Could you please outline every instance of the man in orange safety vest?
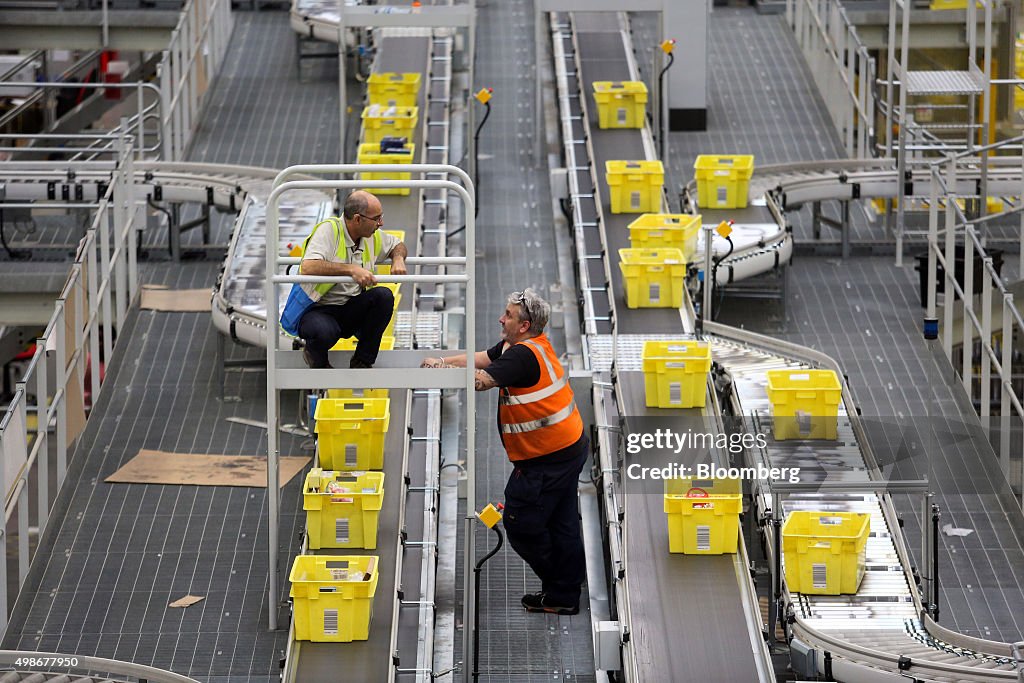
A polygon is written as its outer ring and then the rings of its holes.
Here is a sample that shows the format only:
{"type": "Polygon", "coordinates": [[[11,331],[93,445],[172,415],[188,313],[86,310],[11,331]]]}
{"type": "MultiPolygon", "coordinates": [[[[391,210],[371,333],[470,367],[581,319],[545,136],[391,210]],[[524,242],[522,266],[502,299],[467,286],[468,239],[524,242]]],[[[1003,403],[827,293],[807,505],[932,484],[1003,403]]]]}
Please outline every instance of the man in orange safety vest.
{"type": "MultiPolygon", "coordinates": [[[[526,611],[570,615],[577,614],[586,571],[578,508],[578,477],[589,456],[589,441],[565,371],[544,331],[550,315],[550,305],[530,288],[510,295],[500,322],[502,340],[488,350],[475,353],[476,385],[478,392],[499,387],[498,424],[501,440],[513,467],[505,489],[504,525],[511,547],[528,563],[542,582],[541,592],[524,595],[521,602],[526,611]]],[[[466,366],[466,355],[443,358],[426,358],[423,367],[466,366]]]]}

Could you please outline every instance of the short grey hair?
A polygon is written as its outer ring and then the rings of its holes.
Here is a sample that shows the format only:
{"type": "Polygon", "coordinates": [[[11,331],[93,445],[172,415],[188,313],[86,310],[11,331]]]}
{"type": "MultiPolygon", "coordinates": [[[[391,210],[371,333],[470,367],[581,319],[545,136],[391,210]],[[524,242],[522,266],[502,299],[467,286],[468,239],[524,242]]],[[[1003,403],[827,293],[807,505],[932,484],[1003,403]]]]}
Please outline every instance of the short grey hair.
{"type": "Polygon", "coordinates": [[[357,214],[365,216],[368,206],[368,195],[365,191],[357,190],[349,194],[344,205],[343,212],[346,219],[353,219],[357,214]]]}
{"type": "Polygon", "coordinates": [[[533,288],[527,288],[520,292],[516,291],[510,294],[507,299],[507,303],[519,305],[526,313],[525,319],[531,323],[531,331],[538,335],[543,332],[550,318],[551,307],[533,288]]]}

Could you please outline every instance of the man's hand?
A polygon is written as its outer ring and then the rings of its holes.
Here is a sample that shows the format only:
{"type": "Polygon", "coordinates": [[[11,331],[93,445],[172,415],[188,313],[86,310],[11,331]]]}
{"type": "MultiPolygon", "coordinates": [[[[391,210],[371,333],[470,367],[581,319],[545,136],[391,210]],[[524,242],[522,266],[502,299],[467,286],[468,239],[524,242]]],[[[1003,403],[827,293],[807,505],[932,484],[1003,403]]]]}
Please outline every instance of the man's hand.
{"type": "Polygon", "coordinates": [[[421,363],[421,368],[440,368],[444,367],[445,363],[442,358],[425,358],[421,363]]]}
{"type": "Polygon", "coordinates": [[[361,267],[353,266],[351,274],[352,277],[356,283],[363,287],[369,287],[377,284],[377,281],[372,272],[361,267]]]}
{"type": "Polygon", "coordinates": [[[404,257],[395,255],[392,260],[391,273],[393,275],[404,275],[408,274],[406,263],[404,257]]]}
{"type": "Polygon", "coordinates": [[[484,370],[476,370],[475,375],[475,387],[476,391],[485,391],[497,386],[496,382],[491,375],[484,370]]]}

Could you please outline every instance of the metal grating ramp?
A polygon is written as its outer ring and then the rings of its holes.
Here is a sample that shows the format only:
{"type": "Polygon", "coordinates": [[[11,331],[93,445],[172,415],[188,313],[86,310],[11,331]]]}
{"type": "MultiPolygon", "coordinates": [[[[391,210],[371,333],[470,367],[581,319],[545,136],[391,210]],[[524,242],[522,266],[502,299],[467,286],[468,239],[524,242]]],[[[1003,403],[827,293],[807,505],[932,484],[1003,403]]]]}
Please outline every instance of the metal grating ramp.
{"type": "Polygon", "coordinates": [[[983,92],[982,76],[968,71],[947,71],[933,70],[931,71],[906,71],[905,76],[907,95],[977,95],[983,92]]]}

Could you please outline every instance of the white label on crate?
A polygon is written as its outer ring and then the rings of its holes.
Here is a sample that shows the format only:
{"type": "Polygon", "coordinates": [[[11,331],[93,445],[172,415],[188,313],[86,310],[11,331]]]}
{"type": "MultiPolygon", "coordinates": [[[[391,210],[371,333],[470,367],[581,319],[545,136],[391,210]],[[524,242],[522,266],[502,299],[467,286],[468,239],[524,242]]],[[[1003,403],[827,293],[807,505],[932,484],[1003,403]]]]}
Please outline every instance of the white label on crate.
{"type": "Polygon", "coordinates": [[[791,373],[788,378],[791,381],[809,381],[810,377],[809,373],[791,373]]]}
{"type": "Polygon", "coordinates": [[[827,586],[827,565],[823,563],[812,564],[812,584],[815,589],[825,589],[827,586]]]}
{"type": "Polygon", "coordinates": [[[697,551],[710,551],[711,548],[710,543],[710,526],[704,525],[698,525],[696,530],[697,532],[697,551]]]}
{"type": "Polygon", "coordinates": [[[627,113],[627,109],[624,107],[620,107],[616,109],[617,113],[617,121],[618,125],[622,126],[626,125],[627,113]]]}
{"type": "Polygon", "coordinates": [[[357,462],[358,449],[356,444],[345,444],[345,463],[347,467],[353,468],[357,466],[357,462]]]}
{"type": "Polygon", "coordinates": [[[639,210],[641,203],[641,191],[634,191],[630,193],[630,205],[632,209],[639,210]]]}
{"type": "Polygon", "coordinates": [[[656,283],[649,283],[649,300],[652,302],[660,302],[660,284],[656,283]]]}
{"type": "Polygon", "coordinates": [[[720,205],[725,204],[728,198],[727,189],[726,187],[719,187],[716,189],[717,193],[717,198],[716,203],[720,205]]]}
{"type": "Polygon", "coordinates": [[[336,520],[336,542],[346,544],[350,542],[349,519],[345,518],[340,518],[336,520]]]}
{"type": "Polygon", "coordinates": [[[325,609],[323,612],[323,627],[324,635],[329,635],[334,636],[338,635],[339,616],[337,609],[325,609]]]}
{"type": "Polygon", "coordinates": [[[671,382],[669,385],[669,402],[672,404],[681,404],[681,383],[677,382],[671,382]]]}
{"type": "Polygon", "coordinates": [[[333,568],[329,569],[331,576],[331,581],[343,582],[349,580],[349,573],[348,569],[342,568],[333,568]]]}
{"type": "Polygon", "coordinates": [[[839,525],[843,524],[844,520],[842,517],[832,516],[820,516],[819,519],[819,524],[824,525],[839,525]]]}

